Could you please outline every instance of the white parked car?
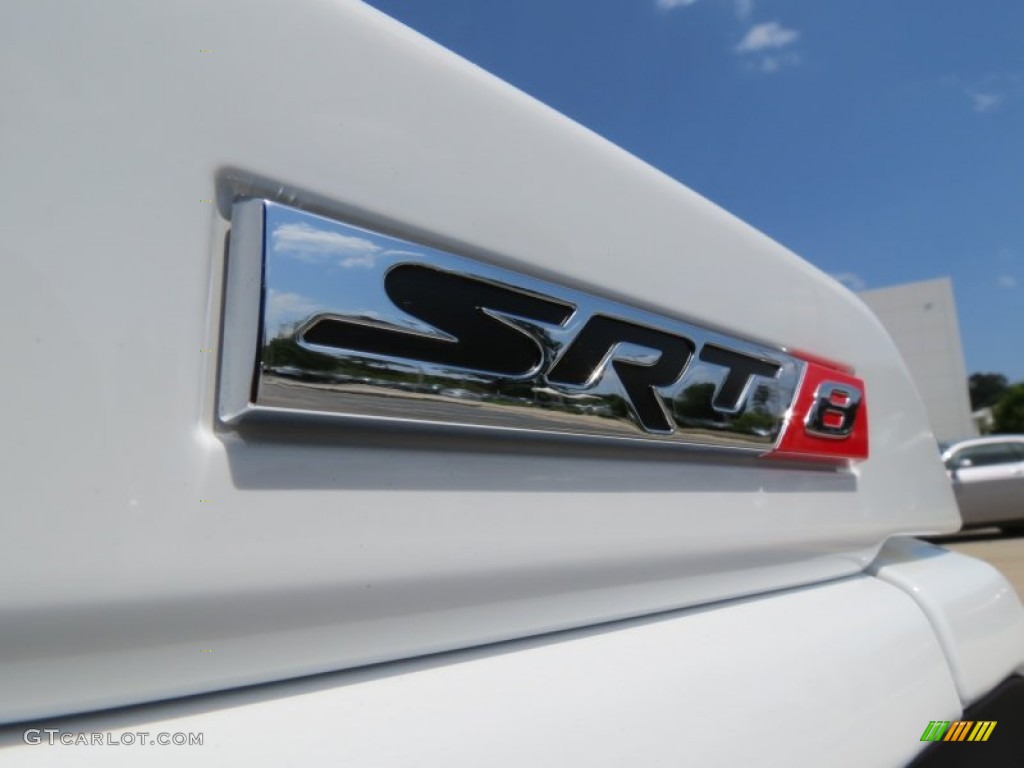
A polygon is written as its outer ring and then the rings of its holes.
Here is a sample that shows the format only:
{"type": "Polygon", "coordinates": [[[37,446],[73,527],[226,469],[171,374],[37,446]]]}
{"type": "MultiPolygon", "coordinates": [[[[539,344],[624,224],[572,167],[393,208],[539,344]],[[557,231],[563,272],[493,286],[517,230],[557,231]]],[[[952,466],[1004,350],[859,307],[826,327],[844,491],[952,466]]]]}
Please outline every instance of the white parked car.
{"type": "Polygon", "coordinates": [[[951,747],[981,764],[1024,729],[989,714],[1023,685],[1024,613],[1009,583],[989,565],[911,538],[957,530],[961,521],[917,392],[889,335],[859,299],[790,251],[616,146],[364,4],[350,0],[209,0],[68,2],[11,0],[0,23],[0,332],[8,373],[0,378],[0,486],[0,762],[4,765],[294,765],[531,768],[535,766],[896,766],[916,758],[933,738],[969,736],[957,720],[999,724],[951,747]]]}
{"type": "Polygon", "coordinates": [[[998,526],[1007,530],[1024,531],[1024,435],[1003,435],[957,441],[944,447],[942,459],[950,477],[965,527],[998,526]]]}

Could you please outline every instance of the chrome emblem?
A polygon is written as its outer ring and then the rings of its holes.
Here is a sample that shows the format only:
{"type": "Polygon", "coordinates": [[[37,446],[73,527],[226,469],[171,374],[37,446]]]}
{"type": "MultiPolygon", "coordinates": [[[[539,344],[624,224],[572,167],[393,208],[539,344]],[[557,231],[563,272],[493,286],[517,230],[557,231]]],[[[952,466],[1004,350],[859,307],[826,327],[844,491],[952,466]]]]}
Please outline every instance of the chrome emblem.
{"type": "MultiPolygon", "coordinates": [[[[779,443],[806,364],[786,352],[423,245],[360,228],[264,200],[248,200],[235,204],[227,282],[219,415],[230,424],[256,414],[303,413],[343,421],[437,425],[604,439],[627,439],[769,453],[779,443]]],[[[825,434],[851,426],[856,408],[832,398],[812,423],[825,434]],[[837,412],[844,415],[838,427],[828,420],[837,412]]],[[[839,398],[838,388],[819,397],[839,398]]]]}

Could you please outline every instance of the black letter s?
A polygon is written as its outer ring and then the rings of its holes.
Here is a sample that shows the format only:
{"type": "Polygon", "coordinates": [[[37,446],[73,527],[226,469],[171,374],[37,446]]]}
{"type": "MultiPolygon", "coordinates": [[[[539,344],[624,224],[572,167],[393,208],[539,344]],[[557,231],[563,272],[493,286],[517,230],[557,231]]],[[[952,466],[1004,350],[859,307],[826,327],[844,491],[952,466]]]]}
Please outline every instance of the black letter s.
{"type": "Polygon", "coordinates": [[[527,333],[488,314],[485,310],[491,310],[548,324],[560,325],[567,321],[576,307],[571,304],[497,285],[483,280],[417,264],[406,263],[391,267],[385,278],[385,291],[395,306],[451,336],[451,340],[334,317],[324,317],[314,321],[301,335],[301,340],[311,344],[415,360],[439,365],[483,371],[501,376],[518,377],[532,374],[543,363],[543,352],[536,340],[527,333]]]}

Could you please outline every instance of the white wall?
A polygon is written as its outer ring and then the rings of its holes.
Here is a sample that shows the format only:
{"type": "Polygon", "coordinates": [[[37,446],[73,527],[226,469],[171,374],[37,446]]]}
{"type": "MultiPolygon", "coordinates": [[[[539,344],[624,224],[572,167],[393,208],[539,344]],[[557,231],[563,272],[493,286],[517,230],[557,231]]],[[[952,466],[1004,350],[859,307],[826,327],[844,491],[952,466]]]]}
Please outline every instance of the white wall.
{"type": "Polygon", "coordinates": [[[967,378],[951,279],[944,277],[862,292],[858,294],[876,314],[889,332],[903,356],[925,403],[937,440],[948,440],[978,434],[971,416],[967,385],[967,378]]]}

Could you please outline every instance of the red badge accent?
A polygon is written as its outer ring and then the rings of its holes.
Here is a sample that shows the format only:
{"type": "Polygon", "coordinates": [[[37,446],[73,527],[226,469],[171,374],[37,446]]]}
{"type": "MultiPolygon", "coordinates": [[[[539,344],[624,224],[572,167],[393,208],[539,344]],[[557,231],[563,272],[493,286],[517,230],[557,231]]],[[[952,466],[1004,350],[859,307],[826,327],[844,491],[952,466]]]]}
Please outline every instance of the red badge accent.
{"type": "Polygon", "coordinates": [[[830,461],[861,460],[868,458],[869,450],[866,394],[863,381],[847,372],[804,358],[807,365],[801,386],[776,449],[765,458],[830,461]]]}

